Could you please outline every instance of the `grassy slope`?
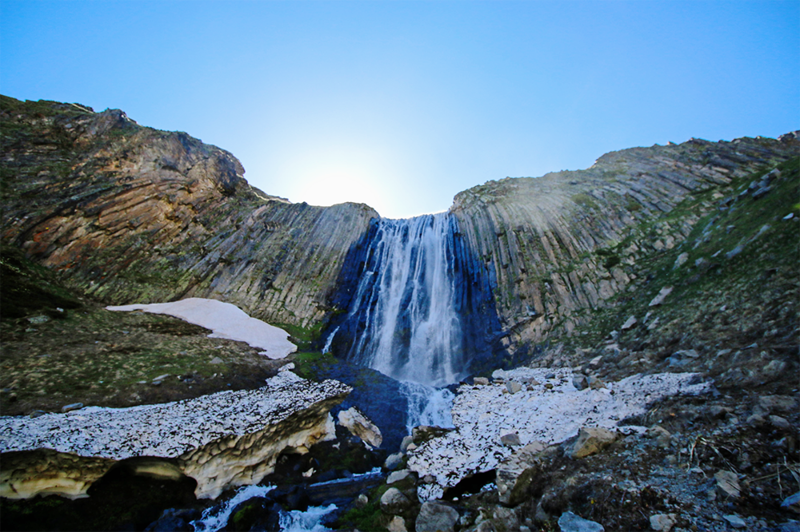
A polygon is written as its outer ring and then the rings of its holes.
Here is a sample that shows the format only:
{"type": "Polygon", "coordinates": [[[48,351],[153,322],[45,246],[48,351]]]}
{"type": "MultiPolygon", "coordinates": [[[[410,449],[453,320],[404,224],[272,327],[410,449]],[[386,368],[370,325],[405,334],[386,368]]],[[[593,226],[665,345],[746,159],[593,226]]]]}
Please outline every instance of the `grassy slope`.
{"type": "Polygon", "coordinates": [[[615,257],[624,263],[633,244],[665,237],[660,228],[679,225],[680,219],[690,214],[701,217],[686,240],[671,249],[636,257],[625,270],[637,279],[607,307],[593,312],[589,326],[565,342],[575,365],[600,355],[614,364],[605,366],[604,372],[617,376],[638,371],[662,370],[668,367],[667,358],[680,349],[695,349],[702,357],[683,368],[706,371],[715,376],[723,376],[723,384],[768,385],[771,375],[747,375],[775,360],[773,367],[784,367],[771,377],[792,376],[786,370],[797,367],[798,302],[800,295],[800,158],[779,165],[782,175],[772,183],[772,191],[758,199],[742,193],[770,169],[766,168],[729,185],[704,191],[685,200],[665,218],[640,225],[614,249],[600,251],[600,257],[615,257]],[[601,343],[613,331],[621,331],[617,343],[622,352],[602,348],[601,343]],[[674,289],[661,306],[650,307],[649,303],[666,286],[674,289]],[[744,375],[723,375],[739,363],[745,362],[744,375]],[[639,321],[632,329],[622,331],[621,326],[631,315],[639,321]],[[681,265],[676,265],[680,256],[686,261],[681,265]],[[658,319],[652,330],[647,327],[658,319]]]}

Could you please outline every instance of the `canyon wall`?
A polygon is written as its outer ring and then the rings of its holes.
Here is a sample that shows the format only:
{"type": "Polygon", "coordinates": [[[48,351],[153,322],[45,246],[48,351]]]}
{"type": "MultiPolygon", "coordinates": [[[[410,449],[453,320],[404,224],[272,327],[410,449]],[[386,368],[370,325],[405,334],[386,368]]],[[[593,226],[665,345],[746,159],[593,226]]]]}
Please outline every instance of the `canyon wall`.
{"type": "Polygon", "coordinates": [[[3,215],[0,224],[3,243],[22,247],[28,256],[59,272],[69,285],[103,301],[116,304],[161,302],[194,296],[220,299],[235,304],[251,315],[270,322],[308,327],[319,322],[329,311],[328,302],[344,257],[378,214],[366,205],[348,203],[325,208],[292,203],[256,190],[245,181],[241,164],[229,153],[179,132],[165,132],[139,126],[118,109],[96,113],[80,105],[49,102],[23,102],[0,96],[0,142],[3,215]]]}
{"type": "MultiPolygon", "coordinates": [[[[348,203],[325,208],[292,203],[256,190],[245,181],[241,164],[229,153],[181,133],[159,131],[137,125],[118,109],[96,113],[80,105],[49,102],[23,102],[0,96],[3,210],[0,227],[3,243],[23,248],[28,256],[59,272],[65,282],[103,301],[116,304],[161,302],[194,296],[215,298],[235,304],[253,316],[274,323],[319,329],[334,313],[344,311],[362,268],[370,225],[379,215],[366,205],[348,203]]],[[[587,321],[592,310],[605,305],[633,280],[630,266],[642,258],[682,243],[701,216],[714,209],[730,181],[800,155],[800,141],[795,132],[776,139],[743,138],[724,143],[693,139],[682,144],[631,149],[605,154],[589,170],[554,172],[538,178],[505,178],[457,193],[451,212],[458,220],[459,262],[469,269],[459,305],[464,315],[477,314],[493,318],[467,331],[488,351],[513,353],[557,335],[570,334],[587,321]],[[679,212],[673,210],[682,200],[709,192],[701,211],[679,212]]]]}
{"type": "Polygon", "coordinates": [[[538,178],[508,178],[478,186],[457,194],[452,211],[458,219],[462,236],[482,264],[476,268],[481,283],[489,285],[506,335],[501,342],[510,351],[545,340],[549,336],[572,333],[578,326],[586,323],[592,310],[602,306],[626,287],[632,279],[629,267],[639,259],[676,246],[688,236],[695,223],[708,211],[716,208],[727,183],[761,169],[767,169],[800,154],[800,142],[794,132],[778,139],[744,138],[724,143],[693,139],[683,144],[629,149],[602,155],[589,170],[554,172],[538,178]],[[677,212],[672,209],[690,195],[696,196],[715,189],[703,204],[704,211],[677,212]]]}

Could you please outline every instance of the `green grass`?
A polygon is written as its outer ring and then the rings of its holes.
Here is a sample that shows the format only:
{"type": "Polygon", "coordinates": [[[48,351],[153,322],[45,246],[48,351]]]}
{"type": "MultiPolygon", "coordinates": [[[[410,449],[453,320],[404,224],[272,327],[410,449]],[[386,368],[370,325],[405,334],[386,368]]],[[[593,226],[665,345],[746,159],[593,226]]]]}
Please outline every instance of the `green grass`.
{"type": "MultiPolygon", "coordinates": [[[[735,197],[753,181],[759,179],[771,168],[765,168],[723,187],[715,187],[690,196],[664,217],[635,227],[619,245],[596,252],[606,265],[620,257],[620,251],[634,242],[640,243],[658,237],[654,227],[676,227],[685,216],[702,214],[685,241],[672,249],[642,254],[633,266],[624,266],[629,274],[634,273],[639,278],[629,288],[612,298],[610,307],[594,311],[588,327],[582,328],[590,334],[571,342],[590,346],[618,327],[631,315],[641,318],[650,310],[666,318],[677,319],[679,314],[695,312],[700,308],[725,301],[735,302],[751,293],[757,294],[762,289],[764,272],[778,270],[785,279],[797,279],[800,256],[796,222],[781,219],[791,213],[800,217],[800,205],[795,201],[800,195],[800,157],[777,166],[783,173],[772,185],[774,190],[758,200],[748,195],[736,200],[729,209],[718,209],[723,199],[715,196],[735,197]],[[649,308],[648,304],[660,289],[671,285],[675,289],[660,308],[649,308]],[[725,255],[742,243],[743,251],[730,259],[725,255]],[[689,258],[681,267],[675,267],[676,259],[684,252],[689,258]]],[[[793,286],[790,281],[781,289],[790,294],[793,286]]],[[[777,293],[779,299],[787,297],[777,293]]]]}

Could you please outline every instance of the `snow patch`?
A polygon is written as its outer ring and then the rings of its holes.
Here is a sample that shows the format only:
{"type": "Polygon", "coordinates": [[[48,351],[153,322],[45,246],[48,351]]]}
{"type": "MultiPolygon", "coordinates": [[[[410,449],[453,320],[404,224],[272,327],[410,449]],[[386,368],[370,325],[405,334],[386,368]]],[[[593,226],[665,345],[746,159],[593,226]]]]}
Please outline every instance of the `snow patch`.
{"type": "Polygon", "coordinates": [[[181,301],[151,304],[135,304],[120,306],[109,306],[105,309],[112,311],[134,311],[138,310],[156,314],[164,314],[179,318],[190,323],[204,327],[213,331],[209,337],[242,341],[257,349],[263,350],[260,354],[265,355],[272,359],[281,359],[297,350],[297,346],[288,340],[289,335],[286,331],[249,316],[235,305],[211,299],[197,298],[188,298],[181,301]]]}
{"type": "Polygon", "coordinates": [[[709,391],[710,383],[701,381],[699,374],[671,373],[648,375],[635,375],[614,383],[606,383],[607,388],[596,390],[589,389],[579,390],[572,384],[573,374],[570,369],[519,368],[501,373],[504,379],[522,383],[522,390],[513,394],[504,392],[506,385],[498,381],[488,386],[461,385],[453,405],[452,416],[456,430],[429,441],[410,453],[408,467],[422,476],[433,475],[436,483],[419,486],[418,494],[421,501],[440,498],[445,488],[454,486],[462,479],[469,475],[494,469],[514,452],[512,448],[501,443],[501,437],[508,434],[518,434],[522,446],[537,440],[549,444],[560,443],[576,435],[581,427],[590,426],[640,433],[645,428],[632,426],[619,427],[619,422],[629,417],[645,413],[649,404],[666,397],[678,394],[700,394],[709,391]]]}

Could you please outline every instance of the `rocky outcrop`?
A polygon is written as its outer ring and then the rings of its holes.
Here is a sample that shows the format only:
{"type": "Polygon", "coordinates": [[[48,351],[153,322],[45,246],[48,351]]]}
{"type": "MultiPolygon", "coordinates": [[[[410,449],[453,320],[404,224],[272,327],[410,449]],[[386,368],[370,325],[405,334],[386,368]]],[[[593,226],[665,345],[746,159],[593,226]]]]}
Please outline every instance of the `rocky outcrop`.
{"type": "Polygon", "coordinates": [[[117,109],[97,113],[80,105],[49,102],[23,102],[0,96],[0,144],[4,208],[0,228],[3,241],[23,248],[28,256],[57,271],[69,285],[112,304],[151,303],[197,296],[232,302],[253,316],[270,322],[309,327],[328,313],[328,300],[339,275],[343,259],[367,229],[369,220],[379,215],[366,205],[343,204],[325,208],[292,203],[254,189],[243,179],[243,166],[229,153],[185,134],[142,128],[117,109]]]}
{"type": "Polygon", "coordinates": [[[281,452],[305,453],[314,443],[335,437],[335,429],[329,410],[344,399],[350,388],[336,381],[313,382],[301,379],[289,371],[282,371],[263,388],[251,391],[222,392],[190,400],[120,409],[87,408],[64,414],[48,414],[35,418],[11,417],[0,418],[0,450],[3,454],[0,492],[10,498],[25,498],[40,493],[57,493],[75,497],[82,496],[93,482],[106,473],[116,461],[143,456],[161,458],[159,470],[173,470],[197,481],[196,496],[216,498],[227,487],[256,483],[272,471],[281,452]],[[46,452],[28,460],[25,469],[17,468],[14,451],[31,451],[37,449],[49,449],[70,455],[56,457],[46,452]]]}
{"type": "MultiPolygon", "coordinates": [[[[602,155],[589,170],[554,172],[538,178],[508,178],[475,187],[457,194],[452,208],[468,246],[481,261],[480,282],[491,290],[507,336],[502,341],[511,350],[540,341],[555,333],[569,334],[588,320],[588,310],[600,307],[632,281],[625,267],[650,252],[672,248],[684,240],[704,212],[696,211],[669,216],[675,206],[686,198],[713,187],[722,187],[765,166],[771,166],[800,155],[800,144],[795,135],[783,135],[781,139],[743,138],[728,142],[710,142],[694,138],[684,144],[629,149],[602,155]],[[653,223],[648,227],[639,226],[645,220],[653,223]]],[[[717,206],[707,201],[706,211],[717,206]]]]}

